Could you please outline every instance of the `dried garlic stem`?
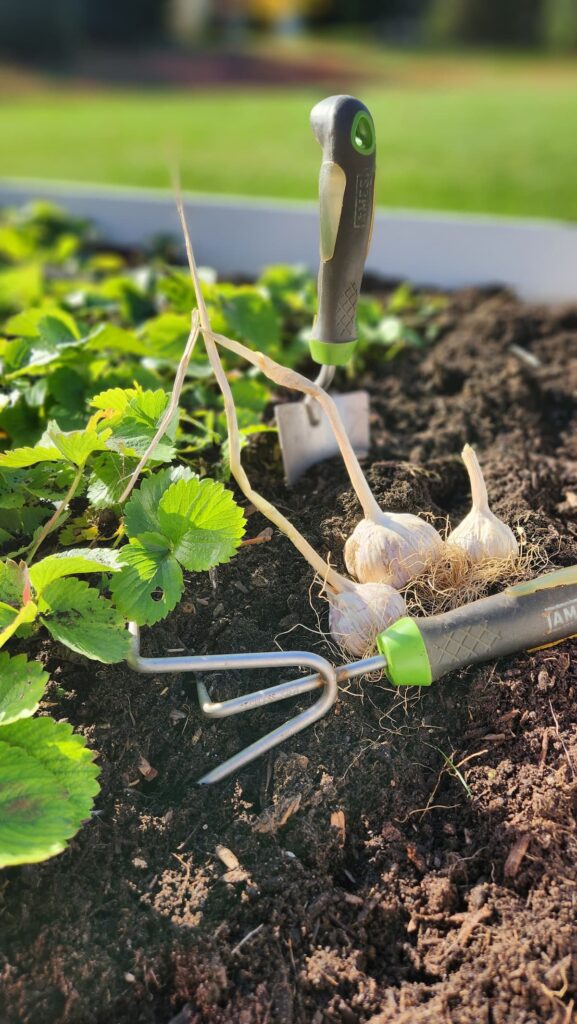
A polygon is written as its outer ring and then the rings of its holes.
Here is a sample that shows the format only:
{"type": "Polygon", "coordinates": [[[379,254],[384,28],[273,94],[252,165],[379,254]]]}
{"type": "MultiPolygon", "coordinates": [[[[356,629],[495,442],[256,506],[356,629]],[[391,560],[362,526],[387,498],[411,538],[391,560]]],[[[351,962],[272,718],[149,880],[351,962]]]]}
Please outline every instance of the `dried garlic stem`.
{"type": "Polygon", "coordinates": [[[374,497],[349,439],[336,405],[331,396],[322,388],[299,373],[282,366],[263,353],[256,352],[241,343],[232,340],[220,334],[211,334],[215,341],[223,347],[244,358],[259,369],[270,379],[278,385],[301,392],[315,398],[325,413],[334,433],[352,484],[367,519],[376,520],[382,513],[374,497]]]}
{"type": "Polygon", "coordinates": [[[184,237],[188,261],[196,296],[202,332],[208,357],[223,396],[229,443],[229,456],[231,471],[240,488],[249,501],[284,533],[329,588],[337,594],[354,589],[354,584],[330,567],[282,513],[264,497],[254,491],[241,463],[241,446],[235,404],[228,379],[224,371],[214,339],[220,337],[213,334],[201,289],[198,273],[186,222],[181,197],[178,193],[177,206],[184,237]]]}
{"type": "Polygon", "coordinates": [[[200,329],[198,311],[194,309],[191,319],[191,327],[186,346],[178,367],[168,405],[162,417],[157,430],[153,438],[130,478],[127,485],[119,499],[120,504],[127,500],[143,469],[163,436],[174,413],[178,407],[187,369],[197,340],[200,329]]]}

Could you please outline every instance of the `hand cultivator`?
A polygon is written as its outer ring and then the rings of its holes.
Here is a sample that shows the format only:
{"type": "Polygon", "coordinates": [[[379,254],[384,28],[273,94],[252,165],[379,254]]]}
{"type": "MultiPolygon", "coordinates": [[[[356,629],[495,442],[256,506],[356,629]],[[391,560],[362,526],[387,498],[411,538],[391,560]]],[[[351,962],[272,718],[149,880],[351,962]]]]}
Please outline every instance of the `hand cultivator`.
{"type": "MultiPolygon", "coordinates": [[[[472,508],[467,518],[444,540],[430,523],[418,515],[382,511],[369,487],[337,403],[323,387],[239,342],[212,331],[182,208],[178,205],[198,310],[192,332],[200,330],[212,368],[223,395],[227,426],[230,469],[245,497],[284,533],[320,577],[329,607],[329,628],[334,639],[345,652],[362,658],[336,668],[319,655],[303,651],[155,658],[140,656],[138,628],[134,625],[131,664],[138,671],[151,673],[301,667],[311,670],[308,675],[219,703],[211,701],[203,681],[196,682],[201,709],[208,718],[226,717],[319,689],[318,701],[199,779],[203,783],[217,782],[321,718],[336,701],[339,682],[376,671],[384,672],[394,686],[425,686],[449,672],[515,652],[551,645],[577,634],[577,566],[557,570],[532,581],[510,586],[501,592],[428,617],[410,618],[401,589],[443,561],[465,559],[468,567],[502,564],[501,574],[483,576],[484,581],[507,578],[506,565],[519,556],[517,540],[511,529],[491,512],[482,472],[473,450],[466,444],[463,454],[471,485],[472,508]],[[289,482],[337,446],[364,514],[344,547],[344,560],[353,580],[336,572],[272,503],[254,491],[242,466],[240,434],[230,382],[220,360],[221,347],[248,361],[275,383],[306,395],[305,400],[276,410],[289,482]],[[322,432],[313,416],[318,404],[324,415],[322,432]],[[319,440],[327,431],[331,434],[330,451],[319,440]]],[[[369,241],[374,179],[374,129],[367,109],[351,97],[330,97],[312,110],[313,129],[324,150],[321,172],[321,269],[319,277],[319,310],[313,330],[312,355],[323,366],[322,383],[330,384],[333,364],[345,363],[354,345],[356,300],[369,241]],[[340,311],[349,289],[351,297],[346,318],[340,311]]],[[[351,407],[361,420],[367,409],[354,398],[351,407]]],[[[184,379],[186,352],[176,379],[184,379]]]]}
{"type": "Polygon", "coordinates": [[[402,618],[376,636],[378,654],[335,668],[325,658],[305,651],[154,658],[140,656],[138,627],[132,627],[134,646],[129,660],[132,668],[145,673],[176,673],[298,667],[313,669],[312,673],[299,679],[278,684],[222,702],[212,702],[202,680],[196,682],[201,711],[209,718],[224,718],[319,689],[323,692],[314,704],[210,771],[199,780],[203,785],[218,782],[323,717],[337,700],[339,682],[382,670],[394,686],[427,685],[453,671],[516,652],[550,646],[577,634],[577,566],[572,566],[506,589],[502,593],[476,601],[449,612],[425,618],[402,618]]]}

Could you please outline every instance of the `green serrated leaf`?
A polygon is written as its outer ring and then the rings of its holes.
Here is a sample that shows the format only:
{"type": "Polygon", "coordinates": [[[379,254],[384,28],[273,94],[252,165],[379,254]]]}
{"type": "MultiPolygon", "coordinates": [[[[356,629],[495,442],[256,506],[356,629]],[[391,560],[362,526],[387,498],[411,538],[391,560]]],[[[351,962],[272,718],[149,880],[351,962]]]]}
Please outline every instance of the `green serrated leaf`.
{"type": "Polygon", "coordinates": [[[161,535],[154,533],[144,533],[137,539],[133,539],[122,549],[121,554],[125,564],[119,573],[111,580],[110,587],[117,606],[125,616],[141,625],[151,625],[166,617],[174,608],[180,598],[184,588],[182,573],[176,559],[171,556],[166,541],[161,535]]]}
{"type": "Polygon", "coordinates": [[[106,442],[111,431],[103,431],[99,433],[93,429],[89,429],[66,432],[60,430],[56,423],[50,423],[47,428],[46,435],[65,459],[78,467],[82,467],[94,452],[106,450],[106,442]]]}
{"type": "Polygon", "coordinates": [[[2,726],[31,715],[35,712],[42,697],[49,676],[38,662],[31,662],[22,654],[11,657],[8,653],[0,651],[0,726],[2,726]]]}
{"type": "Polygon", "coordinates": [[[278,349],[281,336],[280,332],[281,324],[279,316],[271,301],[263,291],[253,286],[242,286],[220,285],[219,292],[222,310],[232,335],[245,342],[260,351],[269,352],[278,349]]]}
{"type": "Polygon", "coordinates": [[[92,398],[90,403],[93,408],[108,412],[123,413],[128,403],[130,396],[136,393],[134,389],[117,388],[110,388],[99,393],[92,398]]]}
{"type": "Polygon", "coordinates": [[[14,449],[0,454],[0,467],[16,469],[32,466],[42,462],[51,462],[64,461],[65,457],[62,452],[55,447],[42,446],[32,447],[24,447],[14,449]]]}
{"type": "Polygon", "coordinates": [[[35,757],[20,748],[3,743],[0,737],[0,867],[42,861],[62,852],[75,831],[67,807],[67,790],[52,773],[45,768],[35,757]]]}
{"type": "Polygon", "coordinates": [[[42,286],[42,276],[40,267],[38,263],[33,262],[28,264],[24,264],[15,268],[0,270],[0,310],[14,310],[31,305],[39,299],[42,286]]]}
{"type": "MultiPolygon", "coordinates": [[[[127,406],[118,424],[113,426],[109,447],[141,457],[147,450],[158,429],[159,424],[168,404],[168,396],[162,391],[146,391],[128,402],[127,406]]],[[[175,453],[174,442],[180,411],[176,409],[169,422],[162,438],[156,445],[151,459],[157,462],[171,461],[175,453]]]]}
{"type": "Polygon", "coordinates": [[[138,356],[147,356],[147,348],[145,343],[138,338],[135,333],[124,329],[116,325],[108,323],[100,325],[88,335],[86,347],[91,351],[98,351],[111,350],[117,353],[128,354],[138,356]]]}
{"type": "Polygon", "coordinates": [[[27,718],[0,728],[0,867],[42,861],[63,851],[67,843],[90,815],[94,798],[98,791],[98,769],[82,737],[73,734],[71,726],[66,723],[57,723],[49,718],[27,718]]]}
{"type": "Polygon", "coordinates": [[[10,559],[0,563],[0,602],[19,609],[23,602],[23,598],[26,581],[24,567],[10,559]]]}
{"type": "MultiPolygon", "coordinates": [[[[91,405],[107,412],[107,423],[111,429],[111,436],[108,442],[108,448],[133,456],[142,456],[150,445],[169,401],[167,394],[161,390],[123,389],[115,388],[101,393],[93,398],[91,405]]],[[[153,461],[170,461],[174,456],[173,442],[178,424],[178,410],[175,410],[163,437],[154,450],[153,461]]]]}
{"type": "Polygon", "coordinates": [[[109,452],[95,458],[92,463],[87,493],[92,508],[97,509],[109,508],[118,504],[121,496],[137,464],[137,459],[123,456],[113,452],[109,452]]]}
{"type": "Polygon", "coordinates": [[[79,339],[80,333],[74,320],[70,314],[56,306],[46,306],[38,308],[30,308],[8,319],[5,325],[5,329],[8,334],[29,338],[36,338],[41,336],[43,331],[50,331],[50,326],[42,323],[49,317],[51,322],[58,321],[66,331],[65,337],[79,339]]]}
{"type": "Polygon", "coordinates": [[[38,610],[36,604],[32,601],[28,601],[23,607],[17,610],[10,606],[0,602],[0,649],[8,641],[21,626],[33,622],[36,617],[38,610]]]}
{"type": "Polygon", "coordinates": [[[40,595],[47,585],[58,579],[79,574],[100,572],[113,573],[120,570],[120,557],[118,552],[110,549],[94,549],[71,549],[48,556],[30,567],[29,572],[30,581],[37,595],[40,595]]]}
{"type": "Polygon", "coordinates": [[[173,554],[184,567],[193,571],[202,571],[230,560],[238,547],[244,534],[245,522],[243,512],[234,500],[232,493],[224,488],[223,484],[208,479],[202,480],[194,479],[187,481],[178,481],[170,486],[160,500],[158,508],[158,521],[161,533],[170,540],[173,554]]]}
{"type": "Polygon", "coordinates": [[[120,614],[108,599],[101,596],[85,582],[74,578],[56,580],[46,586],[39,601],[40,619],[55,639],[88,658],[106,663],[112,663],[124,660],[128,654],[130,638],[120,614]]]}
{"type": "Polygon", "coordinates": [[[142,483],[138,491],[133,493],[125,508],[125,529],[129,537],[135,537],[147,531],[155,531],[159,530],[158,513],[158,506],[163,495],[170,485],[177,480],[187,480],[196,479],[196,475],[189,469],[185,467],[171,467],[160,471],[146,478],[142,483]]]}

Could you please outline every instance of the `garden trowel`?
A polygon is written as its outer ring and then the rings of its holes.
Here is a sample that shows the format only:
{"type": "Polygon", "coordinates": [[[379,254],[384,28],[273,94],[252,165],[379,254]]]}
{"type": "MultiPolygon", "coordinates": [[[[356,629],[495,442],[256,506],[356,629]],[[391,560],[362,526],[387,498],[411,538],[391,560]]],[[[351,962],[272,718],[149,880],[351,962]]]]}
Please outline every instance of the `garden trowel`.
{"type": "MultiPolygon", "coordinates": [[[[314,134],[323,151],[319,182],[320,214],[320,266],[318,280],[318,310],[311,332],[310,349],[312,359],[322,367],[316,382],[325,389],[330,386],[336,367],[345,365],[352,356],[356,343],[356,308],[373,225],[376,139],[373,121],[365,105],[353,96],[340,95],[327,98],[316,105],[311,112],[311,123],[314,134]]],[[[328,420],[313,398],[302,401],[285,403],[276,407],[275,412],[287,482],[292,485],[310,466],[338,454],[338,446],[328,420]]],[[[358,391],[333,396],[354,450],[362,457],[367,454],[369,447],[369,402],[367,392],[358,391]]]]}

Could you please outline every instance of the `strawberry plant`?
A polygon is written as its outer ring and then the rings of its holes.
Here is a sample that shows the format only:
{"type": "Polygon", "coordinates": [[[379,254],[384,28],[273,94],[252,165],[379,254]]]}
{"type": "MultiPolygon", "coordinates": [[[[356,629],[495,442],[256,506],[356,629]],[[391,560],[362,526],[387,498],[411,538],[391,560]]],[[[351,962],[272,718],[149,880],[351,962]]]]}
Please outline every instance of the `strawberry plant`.
{"type": "MultiPolygon", "coordinates": [[[[185,347],[189,344],[195,294],[187,272],[154,256],[145,263],[138,256],[98,250],[90,226],[45,203],[0,214],[0,469],[0,865],[39,860],[60,851],[88,815],[98,786],[91,754],[65,723],[34,717],[47,682],[46,672],[19,651],[41,634],[87,658],[106,663],[124,661],[129,649],[128,621],[150,627],[174,610],[185,589],[185,574],[205,571],[232,558],[244,534],[244,514],[220,479],[227,479],[226,422],[208,360],[194,341],[177,403],[169,394],[185,347]]],[[[279,266],[267,268],[255,285],[219,283],[211,271],[204,271],[205,296],[213,328],[293,367],[302,361],[306,349],[303,343],[315,310],[315,282],[304,269],[279,266]]],[[[434,303],[427,309],[406,289],[399,289],[386,306],[373,298],[360,303],[360,363],[367,348],[383,344],[393,355],[401,346],[421,344],[434,329],[434,303]]],[[[273,396],[268,384],[231,354],[227,371],[242,438],[269,429],[262,417],[273,396]]]]}

